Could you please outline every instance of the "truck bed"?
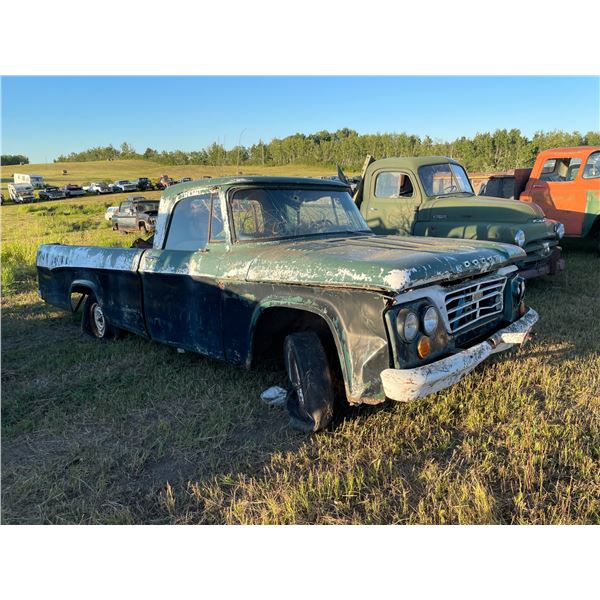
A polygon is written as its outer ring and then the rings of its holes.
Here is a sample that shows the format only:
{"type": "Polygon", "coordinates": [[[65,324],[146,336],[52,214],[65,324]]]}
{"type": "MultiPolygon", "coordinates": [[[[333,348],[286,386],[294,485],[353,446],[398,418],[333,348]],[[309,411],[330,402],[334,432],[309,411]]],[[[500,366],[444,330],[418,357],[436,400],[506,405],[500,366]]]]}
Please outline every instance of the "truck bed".
{"type": "Polygon", "coordinates": [[[134,248],[130,249],[89,246],[74,246],[59,244],[46,244],[39,247],[37,259],[39,294],[48,303],[70,310],[72,309],[71,297],[73,293],[92,290],[96,295],[107,300],[105,308],[107,318],[114,322],[119,323],[122,328],[147,337],[143,311],[141,276],[138,272],[141,257],[146,250],[134,248]]]}

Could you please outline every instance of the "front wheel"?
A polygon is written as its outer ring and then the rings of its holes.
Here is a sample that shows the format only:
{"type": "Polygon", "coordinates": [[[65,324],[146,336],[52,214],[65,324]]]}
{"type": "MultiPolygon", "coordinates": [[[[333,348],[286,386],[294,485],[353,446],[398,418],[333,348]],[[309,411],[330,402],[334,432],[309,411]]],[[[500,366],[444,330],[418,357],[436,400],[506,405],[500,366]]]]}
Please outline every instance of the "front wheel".
{"type": "Polygon", "coordinates": [[[82,330],[89,335],[98,339],[116,339],[119,333],[118,329],[110,324],[106,318],[103,308],[94,295],[90,293],[87,297],[83,306],[82,317],[82,330]]]}
{"type": "Polygon", "coordinates": [[[334,398],[334,391],[328,358],[324,348],[317,334],[313,331],[304,331],[288,335],[284,341],[284,362],[292,387],[287,397],[287,407],[292,427],[305,432],[316,432],[326,427],[330,422],[333,416],[334,398]]]}

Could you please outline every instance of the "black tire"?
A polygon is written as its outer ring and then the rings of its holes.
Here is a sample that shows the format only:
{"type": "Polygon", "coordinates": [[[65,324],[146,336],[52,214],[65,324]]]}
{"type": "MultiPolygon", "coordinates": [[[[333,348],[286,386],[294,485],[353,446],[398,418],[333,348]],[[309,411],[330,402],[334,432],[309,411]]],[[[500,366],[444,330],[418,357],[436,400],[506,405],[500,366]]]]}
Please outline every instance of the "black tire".
{"type": "Polygon", "coordinates": [[[283,347],[284,355],[284,363],[292,388],[287,396],[287,409],[290,416],[290,426],[305,432],[316,432],[326,427],[330,422],[333,416],[334,400],[334,390],[328,358],[324,348],[317,334],[313,331],[305,331],[291,334],[285,338],[283,347]]]}
{"type": "Polygon", "coordinates": [[[86,299],[83,305],[82,316],[82,330],[87,334],[97,339],[109,340],[113,340],[119,337],[120,330],[110,324],[104,315],[102,307],[96,298],[94,294],[89,294],[86,299]]]}

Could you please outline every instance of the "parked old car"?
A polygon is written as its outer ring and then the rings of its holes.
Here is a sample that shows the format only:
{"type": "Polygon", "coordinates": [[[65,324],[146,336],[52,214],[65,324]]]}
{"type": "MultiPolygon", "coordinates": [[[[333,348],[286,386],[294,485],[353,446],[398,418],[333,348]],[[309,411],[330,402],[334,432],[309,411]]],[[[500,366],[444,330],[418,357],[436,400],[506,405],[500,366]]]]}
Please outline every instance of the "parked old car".
{"type": "Polygon", "coordinates": [[[171,185],[174,185],[176,182],[167,175],[163,175],[156,183],[155,185],[156,189],[161,190],[163,190],[171,185]]]}
{"type": "Polygon", "coordinates": [[[86,185],[82,186],[84,190],[89,193],[98,195],[103,194],[108,194],[113,193],[113,188],[103,181],[101,182],[92,182],[86,185]]]}
{"type": "Polygon", "coordinates": [[[73,311],[72,296],[84,295],[82,330],[99,339],[112,339],[124,330],[179,348],[248,367],[281,357],[291,381],[286,404],[293,425],[308,432],[324,428],[332,418],[335,396],[345,397],[351,404],[378,403],[387,399],[411,401],[453,385],[492,354],[523,343],[539,317],[524,304],[525,283],[514,265],[526,255],[518,246],[486,241],[374,235],[351,198],[348,187],[340,182],[296,178],[232,177],[184,183],[163,192],[152,248],[108,248],[46,244],[39,247],[37,257],[40,296],[47,302],[73,311]]]}
{"type": "Polygon", "coordinates": [[[129,180],[117,180],[112,184],[113,192],[130,192],[137,191],[137,185],[129,180]]]}
{"type": "Polygon", "coordinates": [[[19,183],[14,184],[9,182],[8,187],[9,198],[16,203],[24,203],[33,202],[35,199],[33,187],[29,184],[19,183]]]}
{"type": "Polygon", "coordinates": [[[112,218],[113,214],[117,211],[119,207],[117,206],[109,206],[107,208],[104,216],[105,220],[106,220],[112,223],[112,218]]]}
{"type": "Polygon", "coordinates": [[[65,191],[56,186],[47,186],[39,191],[38,196],[39,200],[53,200],[62,199],[66,197],[65,191]]]}
{"type": "Polygon", "coordinates": [[[137,190],[142,191],[154,190],[155,186],[148,177],[142,177],[132,181],[136,186],[137,190]]]}
{"type": "Polygon", "coordinates": [[[526,278],[560,272],[564,267],[559,242],[565,232],[562,223],[547,218],[538,206],[501,198],[483,198],[475,195],[466,172],[459,162],[446,157],[426,156],[422,157],[401,157],[378,160],[368,157],[354,198],[369,226],[377,233],[486,240],[515,244],[524,249],[527,254],[518,263],[521,275],[526,278]]]}
{"type": "Polygon", "coordinates": [[[67,198],[74,197],[84,196],[85,192],[82,187],[74,184],[68,184],[61,188],[67,198]]]}
{"type": "Polygon", "coordinates": [[[159,200],[149,200],[142,196],[129,196],[127,200],[121,202],[117,210],[113,212],[111,219],[114,230],[125,232],[138,231],[143,234],[154,231],[159,205],[159,200]]]}

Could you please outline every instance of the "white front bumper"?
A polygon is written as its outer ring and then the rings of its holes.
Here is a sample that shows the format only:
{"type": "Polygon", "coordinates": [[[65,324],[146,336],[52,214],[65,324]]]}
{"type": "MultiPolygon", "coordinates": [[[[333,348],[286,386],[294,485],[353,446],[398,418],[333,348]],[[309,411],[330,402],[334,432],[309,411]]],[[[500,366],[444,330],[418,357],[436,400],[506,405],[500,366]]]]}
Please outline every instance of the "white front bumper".
{"type": "Polygon", "coordinates": [[[505,350],[517,344],[524,344],[532,328],[539,318],[536,310],[530,309],[525,315],[507,327],[497,332],[484,341],[468,349],[424,366],[411,369],[386,369],[381,372],[381,379],[386,397],[399,401],[408,402],[439,391],[456,383],[492,354],[505,350]]]}

